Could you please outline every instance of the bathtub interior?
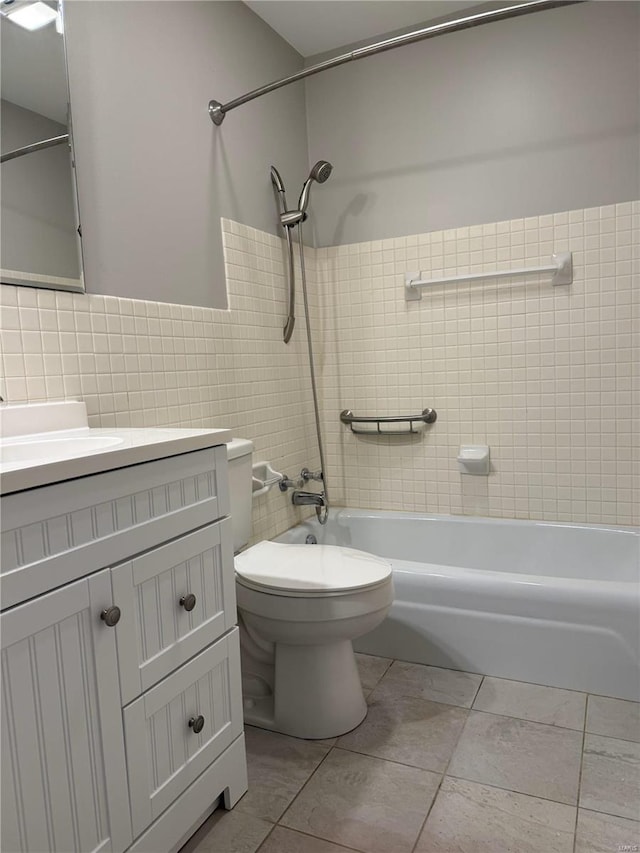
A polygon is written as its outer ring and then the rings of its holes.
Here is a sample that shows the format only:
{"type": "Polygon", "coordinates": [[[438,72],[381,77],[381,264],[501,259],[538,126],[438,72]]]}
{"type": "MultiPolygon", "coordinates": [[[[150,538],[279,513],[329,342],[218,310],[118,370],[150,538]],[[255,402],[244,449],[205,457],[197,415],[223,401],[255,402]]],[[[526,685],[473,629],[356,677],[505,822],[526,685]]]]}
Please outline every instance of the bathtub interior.
{"type": "Polygon", "coordinates": [[[600,526],[479,518],[341,509],[331,514],[328,524],[323,527],[312,519],[278,537],[277,541],[303,542],[309,533],[315,535],[319,543],[340,545],[364,550],[389,559],[418,562],[483,571],[495,571],[540,576],[628,582],[640,582],[640,534],[636,530],[600,526]]]}

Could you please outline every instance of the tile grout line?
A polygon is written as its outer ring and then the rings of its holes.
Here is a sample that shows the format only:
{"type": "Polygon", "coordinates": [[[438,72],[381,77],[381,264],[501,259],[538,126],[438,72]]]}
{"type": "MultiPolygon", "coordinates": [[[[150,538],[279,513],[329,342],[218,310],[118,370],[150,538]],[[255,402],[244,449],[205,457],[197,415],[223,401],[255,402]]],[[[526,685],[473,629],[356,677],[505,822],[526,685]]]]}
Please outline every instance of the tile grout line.
{"type": "Polygon", "coordinates": [[[477,700],[481,688],[484,683],[486,676],[483,675],[481,678],[477,688],[470,705],[468,710],[474,710],[475,701],[477,700]]]}
{"type": "Polygon", "coordinates": [[[465,724],[461,729],[442,774],[435,793],[424,820],[421,826],[413,846],[410,853],[414,853],[419,843],[427,822],[434,807],[440,793],[443,781],[446,777],[450,764],[471,712],[473,704],[483,682],[485,677],[482,676],[477,689],[470,706],[466,709],[467,713],[465,724]]]}
{"type": "MultiPolygon", "coordinates": [[[[470,706],[462,705],[458,705],[443,701],[413,694],[400,693],[399,695],[404,698],[415,699],[426,702],[430,702],[450,708],[455,708],[486,715],[500,717],[507,719],[517,720],[522,722],[570,732],[583,732],[584,728],[573,728],[539,721],[504,713],[498,713],[494,711],[488,711],[470,706]]],[[[630,743],[638,743],[624,738],[611,738],[618,740],[624,740],[630,743]]],[[[605,735],[596,735],[600,737],[609,737],[605,735]]]]}
{"type": "MultiPolygon", "coordinates": [[[[545,723],[529,719],[506,714],[499,714],[495,712],[470,707],[468,710],[478,714],[483,714],[491,716],[501,717],[505,719],[518,720],[518,721],[535,725],[545,726],[552,729],[569,732],[584,732],[584,728],[572,728],[565,726],[561,726],[550,723],[545,723]]],[[[629,741],[630,743],[634,743],[634,741],[629,741]]]]}
{"type": "MultiPolygon", "coordinates": [[[[313,770],[312,772],[290,802],[286,807],[283,812],[277,820],[275,825],[281,825],[280,820],[281,821],[284,816],[307,786],[316,773],[326,760],[335,747],[336,746],[331,746],[318,764],[313,770]]],[[[286,828],[290,829],[292,828],[285,825],[282,825],[286,828]]]]}
{"type": "MultiPolygon", "coordinates": [[[[253,853],[260,853],[267,841],[270,837],[278,824],[274,823],[269,830],[269,831],[265,837],[253,853]]],[[[197,853],[197,850],[193,852],[197,853]]]]}
{"type": "Polygon", "coordinates": [[[368,853],[360,848],[356,848],[345,844],[340,844],[302,830],[278,824],[274,824],[268,835],[254,853],[259,853],[268,838],[277,827],[287,831],[299,834],[310,839],[321,841],[334,845],[339,848],[356,853],[368,853]]]}
{"type": "Polygon", "coordinates": [[[585,702],[583,735],[581,747],[580,762],[580,767],[578,777],[578,785],[576,797],[576,815],[574,829],[573,853],[576,853],[578,819],[580,810],[580,798],[582,781],[582,777],[584,765],[584,750],[587,732],[586,730],[589,704],[589,694],[588,694],[585,702]]]}
{"type": "Polygon", "coordinates": [[[640,741],[636,740],[632,740],[628,738],[624,738],[608,735],[600,734],[596,732],[588,731],[585,728],[585,733],[594,737],[602,738],[606,740],[612,740],[619,741],[623,743],[639,746],[640,741]]]}
{"type": "Polygon", "coordinates": [[[471,783],[480,786],[492,788],[496,790],[516,794],[520,796],[527,797],[540,800],[544,802],[565,806],[571,808],[577,807],[573,804],[564,802],[559,800],[554,800],[540,795],[528,793],[500,786],[492,783],[469,778],[452,774],[449,778],[471,783]]]}

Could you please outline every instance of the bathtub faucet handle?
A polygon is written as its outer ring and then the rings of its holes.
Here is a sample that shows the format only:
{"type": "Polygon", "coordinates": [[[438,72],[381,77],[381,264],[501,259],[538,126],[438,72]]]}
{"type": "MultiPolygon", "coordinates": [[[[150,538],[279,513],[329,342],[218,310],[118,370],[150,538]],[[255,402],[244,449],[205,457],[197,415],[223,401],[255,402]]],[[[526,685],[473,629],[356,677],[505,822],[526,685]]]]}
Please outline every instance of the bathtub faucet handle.
{"type": "Polygon", "coordinates": [[[287,475],[283,474],[282,478],[278,483],[279,488],[281,492],[285,492],[289,489],[296,489],[301,487],[304,483],[302,479],[296,480],[296,481],[289,479],[287,475]]]}
{"type": "Polygon", "coordinates": [[[306,467],[301,470],[300,476],[303,481],[306,482],[310,480],[321,482],[324,480],[322,471],[312,472],[306,467]]]}

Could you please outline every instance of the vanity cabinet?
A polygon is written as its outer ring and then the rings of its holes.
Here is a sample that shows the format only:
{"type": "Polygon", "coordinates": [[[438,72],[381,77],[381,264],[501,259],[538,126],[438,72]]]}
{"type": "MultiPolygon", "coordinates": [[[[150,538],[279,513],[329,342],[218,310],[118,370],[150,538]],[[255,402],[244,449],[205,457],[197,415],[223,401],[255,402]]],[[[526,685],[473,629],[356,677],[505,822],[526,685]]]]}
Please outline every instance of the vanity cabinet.
{"type": "Polygon", "coordinates": [[[166,853],[177,850],[222,799],[229,809],[247,789],[241,698],[240,664],[225,446],[219,446],[10,494],[2,499],[2,673],[2,853],[92,851],[166,853]]]}
{"type": "Polygon", "coordinates": [[[2,662],[2,747],[1,776],[2,850],[8,853],[19,851],[123,851],[132,840],[126,780],[125,752],[122,731],[115,634],[97,615],[111,604],[111,587],[108,569],[7,611],[1,618],[2,662]]]}

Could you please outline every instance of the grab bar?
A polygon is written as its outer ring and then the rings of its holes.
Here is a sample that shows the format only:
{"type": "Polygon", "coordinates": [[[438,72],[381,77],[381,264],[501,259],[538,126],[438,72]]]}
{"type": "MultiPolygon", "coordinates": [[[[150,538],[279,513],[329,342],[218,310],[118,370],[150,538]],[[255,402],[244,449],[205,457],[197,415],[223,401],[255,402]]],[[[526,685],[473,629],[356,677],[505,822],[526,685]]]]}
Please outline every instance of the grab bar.
{"type": "Polygon", "coordinates": [[[437,412],[432,408],[425,408],[420,414],[414,415],[386,416],[362,416],[358,417],[353,414],[351,410],[343,410],[340,414],[340,419],[343,424],[350,426],[351,430],[354,434],[362,434],[399,435],[414,434],[419,431],[412,426],[416,422],[431,424],[437,420],[437,412]],[[394,423],[409,423],[409,429],[401,430],[382,430],[380,424],[392,424],[394,423]],[[363,429],[365,430],[354,429],[353,424],[364,423],[377,424],[377,430],[363,429]]]}

